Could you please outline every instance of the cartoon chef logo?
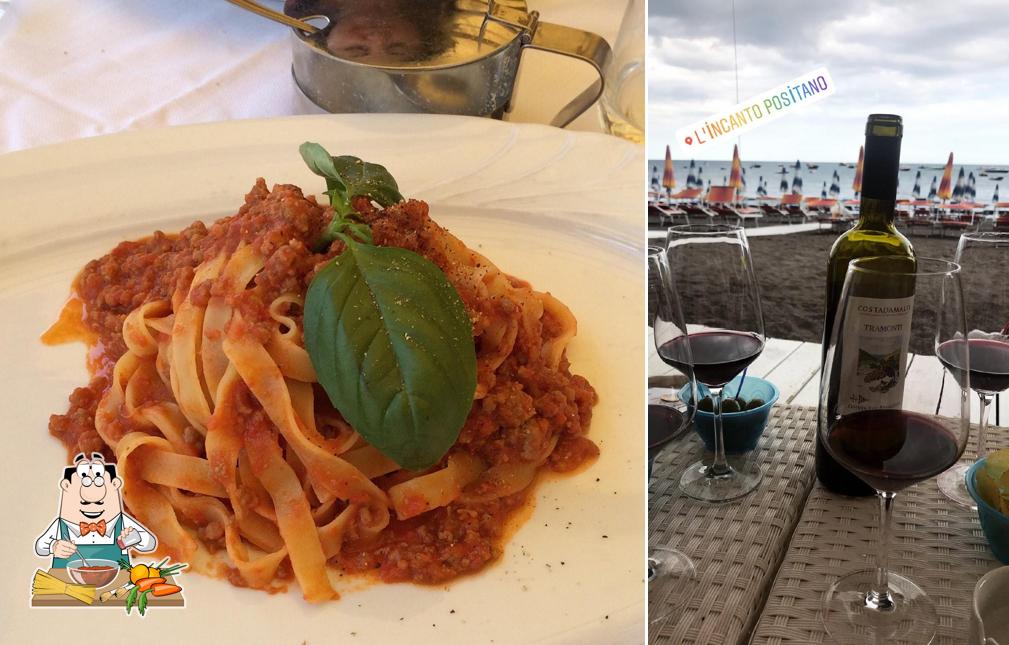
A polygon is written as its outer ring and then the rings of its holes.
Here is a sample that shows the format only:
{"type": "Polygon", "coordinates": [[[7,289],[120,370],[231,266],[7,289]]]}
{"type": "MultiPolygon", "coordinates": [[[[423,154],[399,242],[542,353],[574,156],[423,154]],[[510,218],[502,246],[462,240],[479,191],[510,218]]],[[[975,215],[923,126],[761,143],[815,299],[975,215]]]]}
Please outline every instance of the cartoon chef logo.
{"type": "Polygon", "coordinates": [[[121,495],[122,481],[117,475],[115,464],[106,463],[101,453],[92,453],[90,459],[81,453],[76,456],[72,465],[64,469],[59,485],[61,491],[59,515],[36,541],[35,550],[39,556],[52,558],[51,569],[36,571],[32,584],[31,607],[74,607],[89,606],[124,607],[128,614],[134,607],[142,617],[150,607],[185,607],[178,576],[188,565],[184,563],[169,564],[169,557],[155,563],[132,563],[130,557],[131,549],[146,554],[156,548],[157,540],[151,531],[124,511],[121,495]]]}
{"type": "Polygon", "coordinates": [[[149,552],[155,549],[157,542],[155,536],[135,519],[124,512],[121,497],[122,480],[117,477],[115,465],[106,463],[101,453],[93,453],[90,459],[80,452],[74,459],[74,464],[66,468],[59,485],[62,490],[59,515],[36,542],[35,549],[39,556],[52,556],[52,568],[62,569],[75,560],[103,560],[117,563],[124,559],[129,563],[129,551],[149,552]]]}

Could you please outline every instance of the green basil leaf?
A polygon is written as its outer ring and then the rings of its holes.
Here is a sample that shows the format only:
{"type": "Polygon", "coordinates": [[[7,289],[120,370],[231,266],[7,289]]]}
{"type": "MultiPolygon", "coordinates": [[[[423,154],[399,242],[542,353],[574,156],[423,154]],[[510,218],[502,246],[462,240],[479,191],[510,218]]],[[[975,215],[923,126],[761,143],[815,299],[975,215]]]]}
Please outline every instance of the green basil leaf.
{"type": "Polygon", "coordinates": [[[454,444],[472,406],[476,383],[476,358],[471,322],[459,295],[438,267],[414,252],[394,247],[377,247],[349,241],[347,250],[323,268],[308,287],[304,312],[305,342],[319,381],[337,410],[368,442],[406,470],[423,470],[436,464],[454,444]]]}
{"type": "Polygon", "coordinates": [[[353,210],[350,205],[351,193],[336,167],[333,158],[321,145],[311,142],[305,142],[299,147],[299,151],[306,164],[312,172],[326,179],[327,190],[326,192],[335,211],[341,216],[345,215],[353,210]]]}
{"type": "Polygon", "coordinates": [[[400,194],[397,182],[385,167],[380,165],[363,161],[357,157],[349,156],[338,156],[331,159],[337,171],[347,185],[348,193],[352,196],[363,195],[385,207],[404,201],[404,197],[400,194]]]}

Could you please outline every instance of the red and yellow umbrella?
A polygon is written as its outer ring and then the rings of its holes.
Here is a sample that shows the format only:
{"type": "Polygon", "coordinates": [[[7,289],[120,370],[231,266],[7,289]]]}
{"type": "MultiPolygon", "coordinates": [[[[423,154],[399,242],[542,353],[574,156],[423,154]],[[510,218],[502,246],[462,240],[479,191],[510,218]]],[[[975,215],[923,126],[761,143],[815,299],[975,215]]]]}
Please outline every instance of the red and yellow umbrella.
{"type": "Polygon", "coordinates": [[[945,201],[950,199],[952,195],[953,155],[952,151],[949,155],[948,160],[944,169],[942,179],[938,190],[937,195],[941,200],[945,201]]]}
{"type": "Polygon", "coordinates": [[[674,173],[673,162],[671,157],[671,153],[669,145],[666,146],[664,167],[662,181],[662,185],[666,190],[668,196],[676,185],[674,173]]]}
{"type": "Polygon", "coordinates": [[[738,145],[734,145],[734,149],[730,174],[728,185],[734,188],[737,192],[743,190],[742,174],[741,163],[738,150],[738,145]]]}
{"type": "Polygon", "coordinates": [[[860,193],[862,185],[864,158],[864,146],[860,146],[860,149],[852,187],[856,195],[860,193]]]}

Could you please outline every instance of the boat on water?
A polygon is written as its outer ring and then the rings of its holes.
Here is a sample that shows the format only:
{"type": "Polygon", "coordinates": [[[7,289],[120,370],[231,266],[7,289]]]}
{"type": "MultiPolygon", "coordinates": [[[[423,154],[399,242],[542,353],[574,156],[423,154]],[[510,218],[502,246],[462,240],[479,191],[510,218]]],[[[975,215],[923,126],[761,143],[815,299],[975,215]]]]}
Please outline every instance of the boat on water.
{"type": "Polygon", "coordinates": [[[816,164],[813,164],[807,163],[807,169],[810,170],[816,170],[820,167],[816,164]]]}
{"type": "Polygon", "coordinates": [[[908,167],[901,167],[898,169],[902,172],[910,171],[911,169],[908,167]]]}
{"type": "Polygon", "coordinates": [[[1000,174],[1000,175],[1009,173],[1009,169],[992,167],[993,168],[982,168],[982,172],[986,172],[989,174],[1000,174]]]}

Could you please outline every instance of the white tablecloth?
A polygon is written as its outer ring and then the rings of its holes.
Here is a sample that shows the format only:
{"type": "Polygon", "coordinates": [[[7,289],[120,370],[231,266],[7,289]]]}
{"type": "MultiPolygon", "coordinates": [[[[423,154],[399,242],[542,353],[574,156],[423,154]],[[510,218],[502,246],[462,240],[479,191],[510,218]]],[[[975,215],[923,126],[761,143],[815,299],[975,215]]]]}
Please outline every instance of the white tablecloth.
{"type": "MultiPolygon", "coordinates": [[[[0,22],[0,153],[77,138],[159,126],[322,112],[300,95],[290,74],[291,54],[288,29],[244,11],[223,0],[12,0],[0,22]]],[[[545,123],[594,77],[589,65],[562,56],[526,50],[509,121],[545,123]]],[[[531,8],[541,11],[541,19],[597,32],[613,44],[626,3],[622,0],[530,0],[531,8]]],[[[573,123],[568,129],[602,132],[596,106],[573,123]]],[[[275,8],[283,4],[275,0],[264,3],[275,8]]]]}

